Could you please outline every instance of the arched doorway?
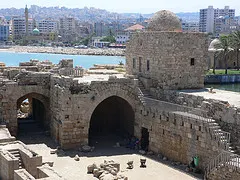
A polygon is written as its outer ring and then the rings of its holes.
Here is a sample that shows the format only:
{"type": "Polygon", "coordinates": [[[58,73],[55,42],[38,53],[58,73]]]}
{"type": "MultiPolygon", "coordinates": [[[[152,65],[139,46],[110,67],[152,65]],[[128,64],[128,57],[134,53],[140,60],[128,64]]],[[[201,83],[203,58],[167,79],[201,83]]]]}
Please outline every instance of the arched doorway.
{"type": "Polygon", "coordinates": [[[120,140],[124,138],[126,138],[131,137],[134,133],[134,112],[131,106],[127,101],[120,97],[116,96],[112,96],[102,101],[95,109],[91,117],[89,131],[89,144],[95,146],[96,141],[97,142],[106,143],[114,143],[114,142],[111,141],[116,141],[115,143],[120,140]]]}
{"type": "Polygon", "coordinates": [[[17,100],[17,112],[18,130],[18,134],[35,133],[43,132],[49,130],[50,127],[49,120],[47,120],[49,112],[49,103],[48,98],[40,94],[35,93],[31,93],[22,97],[17,100]]]}

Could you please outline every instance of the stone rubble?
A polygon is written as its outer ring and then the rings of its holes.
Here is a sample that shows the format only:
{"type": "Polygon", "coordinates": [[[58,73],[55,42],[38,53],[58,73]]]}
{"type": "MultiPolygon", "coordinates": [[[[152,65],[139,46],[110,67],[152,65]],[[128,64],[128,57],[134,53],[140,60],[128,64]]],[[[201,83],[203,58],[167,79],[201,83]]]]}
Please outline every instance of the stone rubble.
{"type": "Polygon", "coordinates": [[[100,164],[99,166],[94,163],[93,164],[88,166],[87,169],[87,173],[92,174],[94,174],[92,175],[100,180],[128,180],[128,178],[123,175],[119,174],[118,174],[120,170],[120,164],[115,162],[112,160],[109,161],[105,160],[104,159],[104,163],[100,164]]]}

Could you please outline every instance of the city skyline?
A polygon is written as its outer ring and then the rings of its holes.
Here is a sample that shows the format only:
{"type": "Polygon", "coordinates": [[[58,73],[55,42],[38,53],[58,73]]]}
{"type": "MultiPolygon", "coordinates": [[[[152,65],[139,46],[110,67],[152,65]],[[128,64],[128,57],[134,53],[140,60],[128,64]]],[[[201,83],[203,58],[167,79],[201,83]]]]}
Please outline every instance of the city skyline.
{"type": "Polygon", "coordinates": [[[84,2],[73,0],[70,1],[62,0],[60,2],[57,0],[53,0],[50,2],[47,0],[43,0],[39,1],[35,0],[26,0],[20,1],[16,0],[12,0],[10,5],[8,1],[0,1],[0,8],[12,8],[10,7],[19,8],[24,8],[27,4],[29,8],[31,5],[35,5],[43,7],[55,7],[55,6],[71,8],[77,8],[92,7],[96,8],[105,9],[112,12],[123,13],[145,13],[143,14],[153,13],[162,9],[173,11],[174,13],[181,12],[198,12],[201,8],[206,8],[211,5],[215,8],[222,8],[225,6],[230,6],[230,8],[236,9],[236,15],[240,15],[240,5],[237,0],[232,0],[231,2],[227,2],[222,0],[212,0],[210,4],[209,1],[205,0],[199,1],[201,2],[195,1],[189,1],[185,0],[179,1],[174,0],[170,1],[157,0],[141,1],[132,0],[132,1],[125,0],[119,1],[114,2],[109,0],[104,0],[100,1],[92,0],[84,1],[84,2]]]}

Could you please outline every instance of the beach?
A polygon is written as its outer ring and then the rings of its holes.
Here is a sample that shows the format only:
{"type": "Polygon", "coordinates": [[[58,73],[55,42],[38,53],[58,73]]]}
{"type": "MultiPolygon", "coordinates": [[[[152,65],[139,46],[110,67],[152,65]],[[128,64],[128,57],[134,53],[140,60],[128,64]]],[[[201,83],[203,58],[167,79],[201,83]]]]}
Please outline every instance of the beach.
{"type": "Polygon", "coordinates": [[[9,48],[0,48],[0,51],[5,52],[15,52],[34,53],[43,53],[58,54],[77,55],[92,55],[111,56],[124,56],[125,50],[126,49],[108,48],[95,48],[79,49],[71,47],[51,47],[33,46],[13,46],[9,48]]]}

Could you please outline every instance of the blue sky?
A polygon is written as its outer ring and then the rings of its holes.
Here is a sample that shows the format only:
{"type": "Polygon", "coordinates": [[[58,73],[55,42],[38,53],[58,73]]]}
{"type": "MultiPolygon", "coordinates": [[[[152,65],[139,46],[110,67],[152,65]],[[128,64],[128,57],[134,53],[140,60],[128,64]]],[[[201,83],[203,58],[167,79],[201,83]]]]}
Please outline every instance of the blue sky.
{"type": "Polygon", "coordinates": [[[94,7],[116,12],[128,12],[149,13],[156,12],[156,11],[164,9],[170,10],[174,12],[197,12],[201,8],[205,8],[209,6],[207,5],[212,5],[217,8],[222,8],[226,5],[228,5],[232,8],[236,8],[236,14],[240,16],[240,0],[210,0],[212,1],[206,0],[116,0],[75,0],[9,0],[11,1],[5,0],[0,0],[0,8],[17,7],[15,8],[25,7],[25,3],[29,6],[33,4],[49,7],[50,6],[58,6],[62,7],[63,6],[71,8],[78,7],[78,8],[89,7],[94,7]]]}

